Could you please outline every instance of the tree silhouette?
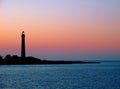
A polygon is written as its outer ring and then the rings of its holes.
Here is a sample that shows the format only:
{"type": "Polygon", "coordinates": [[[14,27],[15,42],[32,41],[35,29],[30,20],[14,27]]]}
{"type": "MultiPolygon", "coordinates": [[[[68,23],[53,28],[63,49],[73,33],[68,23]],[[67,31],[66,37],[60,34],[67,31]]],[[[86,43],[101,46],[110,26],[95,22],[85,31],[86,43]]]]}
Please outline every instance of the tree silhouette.
{"type": "Polygon", "coordinates": [[[10,58],[14,59],[18,59],[19,57],[16,55],[14,55],[10,58]]]}
{"type": "Polygon", "coordinates": [[[8,53],[5,57],[5,59],[9,60],[10,58],[11,60],[11,55],[9,54],[8,53]]]}
{"type": "Polygon", "coordinates": [[[4,59],[3,58],[0,54],[0,60],[4,59]]]}

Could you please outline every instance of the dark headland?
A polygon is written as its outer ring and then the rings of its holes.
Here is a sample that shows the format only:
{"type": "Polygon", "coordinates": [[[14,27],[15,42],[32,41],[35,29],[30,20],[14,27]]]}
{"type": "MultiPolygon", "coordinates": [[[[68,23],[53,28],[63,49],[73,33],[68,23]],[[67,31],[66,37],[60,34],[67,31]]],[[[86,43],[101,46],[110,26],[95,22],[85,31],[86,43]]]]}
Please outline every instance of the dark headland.
{"type": "Polygon", "coordinates": [[[90,62],[76,61],[57,61],[43,60],[33,57],[23,57],[25,58],[19,57],[16,55],[12,56],[8,55],[4,58],[3,59],[0,55],[0,65],[29,65],[42,64],[96,64],[101,62],[90,62]]]}
{"type": "Polygon", "coordinates": [[[101,62],[90,62],[76,61],[55,61],[43,60],[33,57],[26,57],[26,50],[25,39],[26,35],[25,37],[25,33],[26,32],[22,31],[21,38],[21,57],[19,57],[16,55],[13,56],[9,55],[9,54],[5,56],[5,57],[4,59],[1,55],[0,58],[0,65],[20,65],[25,64],[23,65],[34,64],[88,64],[99,63],[101,62]]]}

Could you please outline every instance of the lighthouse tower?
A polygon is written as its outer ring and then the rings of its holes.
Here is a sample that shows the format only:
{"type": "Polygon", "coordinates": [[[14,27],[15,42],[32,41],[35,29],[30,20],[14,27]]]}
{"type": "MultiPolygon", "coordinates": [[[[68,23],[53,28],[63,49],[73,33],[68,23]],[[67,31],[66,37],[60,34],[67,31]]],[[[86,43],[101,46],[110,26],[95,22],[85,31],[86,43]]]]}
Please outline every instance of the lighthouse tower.
{"type": "Polygon", "coordinates": [[[24,58],[25,58],[25,34],[23,30],[21,37],[21,57],[24,58]]]}

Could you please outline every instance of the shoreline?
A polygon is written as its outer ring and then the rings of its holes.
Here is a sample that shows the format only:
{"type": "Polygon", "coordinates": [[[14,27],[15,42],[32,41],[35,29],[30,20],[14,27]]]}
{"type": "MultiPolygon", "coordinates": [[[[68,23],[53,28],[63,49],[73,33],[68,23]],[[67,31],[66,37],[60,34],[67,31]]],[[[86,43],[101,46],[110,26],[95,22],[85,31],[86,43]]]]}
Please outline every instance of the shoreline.
{"type": "Polygon", "coordinates": [[[61,60],[57,61],[47,60],[43,60],[33,57],[24,57],[26,58],[18,57],[11,57],[13,58],[4,59],[0,60],[0,65],[41,65],[45,64],[43,65],[57,64],[98,64],[101,62],[96,62],[92,61],[94,62],[90,61],[92,62],[87,61],[89,62],[81,61],[65,61],[61,60]]]}

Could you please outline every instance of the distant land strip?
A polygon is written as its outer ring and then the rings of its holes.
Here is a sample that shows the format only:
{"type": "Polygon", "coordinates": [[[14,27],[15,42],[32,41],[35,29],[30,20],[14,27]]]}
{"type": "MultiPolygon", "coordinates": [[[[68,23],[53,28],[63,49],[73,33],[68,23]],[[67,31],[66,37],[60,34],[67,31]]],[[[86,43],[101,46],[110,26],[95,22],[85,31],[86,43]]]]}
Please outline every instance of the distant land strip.
{"type": "Polygon", "coordinates": [[[30,65],[41,64],[39,65],[46,64],[97,64],[101,62],[91,62],[77,61],[60,61],[62,60],[58,61],[47,60],[43,60],[33,57],[26,57],[24,58],[16,56],[11,56],[13,57],[7,57],[4,59],[0,59],[0,65],[30,65]]]}

